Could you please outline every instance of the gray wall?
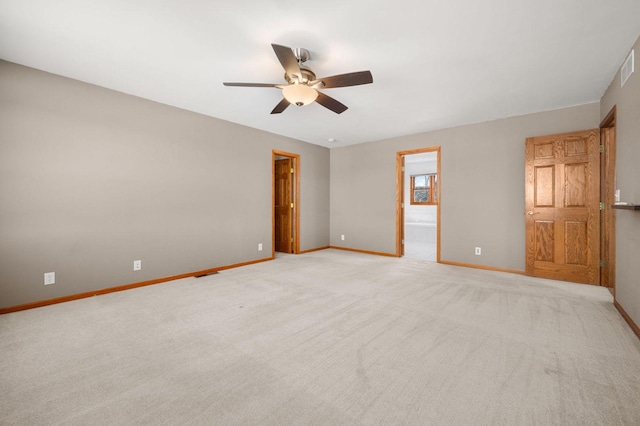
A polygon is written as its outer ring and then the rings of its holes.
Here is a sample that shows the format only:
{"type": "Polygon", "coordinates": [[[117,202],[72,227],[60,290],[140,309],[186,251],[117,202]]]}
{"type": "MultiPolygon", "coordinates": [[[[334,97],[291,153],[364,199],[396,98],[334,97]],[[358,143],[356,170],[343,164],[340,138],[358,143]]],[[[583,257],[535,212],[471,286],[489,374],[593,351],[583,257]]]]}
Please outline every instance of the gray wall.
{"type": "Polygon", "coordinates": [[[272,248],[272,149],[301,155],[301,251],[329,245],[329,149],[237,125],[14,64],[0,61],[0,308],[270,257],[272,248]],[[56,271],[56,284],[44,287],[42,273],[56,271]],[[142,259],[142,271],[133,272],[132,261],[142,259]],[[263,252],[257,250],[257,243],[263,243],[263,252]]]}
{"type": "MultiPolygon", "coordinates": [[[[636,70],[626,83],[624,87],[620,88],[620,73],[616,75],[602,99],[600,115],[603,120],[615,104],[617,108],[617,146],[616,177],[617,187],[621,192],[621,200],[640,204],[640,74],[638,64],[640,60],[640,38],[634,44],[636,64],[636,70]]],[[[618,210],[616,214],[616,299],[637,325],[640,325],[640,249],[640,212],[632,211],[618,210]]]]}
{"type": "Polygon", "coordinates": [[[523,271],[525,266],[524,173],[524,146],[526,137],[599,127],[600,105],[595,103],[581,106],[511,118],[339,148],[331,149],[331,245],[387,253],[395,253],[396,170],[395,161],[396,152],[419,148],[441,146],[441,260],[467,263],[523,271]],[[482,256],[474,256],[475,246],[482,247],[482,256]],[[345,234],[345,241],[340,240],[340,234],[345,234]]]}
{"type": "MultiPolygon", "coordinates": [[[[275,149],[301,154],[301,251],[330,245],[395,254],[395,152],[434,146],[442,146],[441,185],[441,260],[520,270],[524,270],[524,138],[534,136],[596,127],[614,103],[618,105],[618,185],[626,200],[640,202],[640,182],[637,165],[640,106],[637,72],[621,91],[618,75],[602,100],[602,104],[592,104],[328,150],[324,148],[171,107],[17,65],[0,61],[0,296],[0,308],[269,257],[271,253],[271,151],[275,149]],[[56,271],[57,284],[43,287],[43,272],[56,271]],[[132,260],[143,260],[143,271],[132,272],[132,260]],[[473,247],[482,246],[483,256],[474,256],[473,247]],[[265,244],[262,252],[256,251],[258,242],[265,244]]],[[[640,246],[639,213],[618,213],[618,300],[636,322],[640,322],[640,294],[637,262],[633,262],[640,246]]]]}

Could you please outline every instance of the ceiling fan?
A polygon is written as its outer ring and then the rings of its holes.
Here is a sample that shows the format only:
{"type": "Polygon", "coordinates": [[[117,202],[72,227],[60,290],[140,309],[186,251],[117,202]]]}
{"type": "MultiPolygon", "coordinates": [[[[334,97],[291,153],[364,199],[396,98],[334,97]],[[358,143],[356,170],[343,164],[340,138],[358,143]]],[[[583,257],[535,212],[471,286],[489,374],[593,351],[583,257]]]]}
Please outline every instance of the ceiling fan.
{"type": "Polygon", "coordinates": [[[281,113],[291,104],[299,106],[307,105],[315,101],[321,105],[338,114],[344,112],[348,107],[331,97],[318,90],[323,89],[353,86],[372,83],[373,79],[370,71],[362,71],[343,74],[322,78],[317,78],[314,72],[303,64],[310,58],[308,50],[300,48],[294,49],[283,45],[272,44],[275,53],[285,71],[284,78],[288,84],[250,83],[236,83],[224,82],[224,86],[249,87],[266,87],[282,89],[283,98],[270,113],[277,114],[281,113]]]}

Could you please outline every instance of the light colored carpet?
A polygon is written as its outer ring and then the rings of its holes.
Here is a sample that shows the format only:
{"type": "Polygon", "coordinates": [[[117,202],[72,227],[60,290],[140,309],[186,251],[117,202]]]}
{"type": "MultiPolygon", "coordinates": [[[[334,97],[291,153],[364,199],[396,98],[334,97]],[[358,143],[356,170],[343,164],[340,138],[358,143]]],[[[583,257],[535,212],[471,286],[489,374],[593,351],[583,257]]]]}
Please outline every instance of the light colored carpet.
{"type": "Polygon", "coordinates": [[[436,261],[437,257],[437,229],[435,225],[433,226],[425,224],[405,224],[404,241],[404,256],[408,258],[425,260],[436,261]]]}
{"type": "Polygon", "coordinates": [[[0,425],[168,424],[239,425],[595,425],[640,424],[640,343],[616,311],[605,288],[534,279],[517,275],[461,268],[424,261],[381,257],[331,250],[304,254],[279,256],[276,260],[226,271],[199,279],[193,278],[0,316],[0,425]]]}
{"type": "Polygon", "coordinates": [[[436,261],[437,257],[437,250],[435,240],[433,243],[429,242],[405,242],[404,249],[405,250],[404,255],[407,258],[422,260],[436,261]]]}

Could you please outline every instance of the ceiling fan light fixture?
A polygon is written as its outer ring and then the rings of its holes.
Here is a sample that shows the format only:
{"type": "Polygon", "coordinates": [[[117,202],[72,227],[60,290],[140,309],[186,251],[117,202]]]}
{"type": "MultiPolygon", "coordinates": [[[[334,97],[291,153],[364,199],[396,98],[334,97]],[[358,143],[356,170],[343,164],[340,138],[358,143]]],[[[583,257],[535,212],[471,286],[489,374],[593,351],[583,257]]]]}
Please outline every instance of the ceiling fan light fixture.
{"type": "Polygon", "coordinates": [[[373,83],[373,78],[370,71],[361,71],[335,75],[318,79],[313,71],[302,64],[309,58],[309,52],[304,49],[293,49],[289,47],[276,44],[271,44],[272,48],[284,70],[284,79],[288,84],[250,83],[242,83],[224,82],[224,86],[249,87],[268,87],[281,89],[283,97],[270,114],[280,114],[292,104],[302,106],[315,102],[337,114],[343,113],[348,107],[317,89],[347,87],[373,83]]]}
{"type": "Polygon", "coordinates": [[[284,87],[282,91],[284,98],[290,103],[298,106],[302,106],[307,105],[315,101],[318,96],[318,92],[314,89],[304,84],[295,83],[284,87]]]}

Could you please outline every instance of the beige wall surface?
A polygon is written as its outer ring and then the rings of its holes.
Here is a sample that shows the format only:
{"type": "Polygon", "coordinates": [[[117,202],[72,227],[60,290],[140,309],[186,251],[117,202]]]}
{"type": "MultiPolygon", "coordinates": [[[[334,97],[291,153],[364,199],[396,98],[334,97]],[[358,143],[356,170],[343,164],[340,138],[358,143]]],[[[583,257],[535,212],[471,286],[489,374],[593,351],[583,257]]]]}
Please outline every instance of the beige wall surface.
{"type": "MultiPolygon", "coordinates": [[[[160,104],[6,62],[0,61],[0,286],[0,308],[269,257],[271,253],[271,150],[276,149],[301,155],[301,251],[330,245],[395,254],[395,153],[402,150],[441,146],[441,260],[518,270],[524,270],[524,139],[528,137],[597,127],[601,117],[618,104],[618,181],[625,200],[640,202],[640,180],[634,163],[638,158],[638,119],[640,115],[637,72],[621,91],[618,75],[605,95],[601,105],[597,103],[339,148],[328,149],[160,104]],[[56,271],[56,285],[43,286],[43,272],[56,271]],[[134,272],[131,263],[139,258],[143,263],[142,271],[134,272]],[[482,256],[474,256],[475,246],[482,246],[482,256]],[[256,244],[263,243],[265,249],[258,253],[256,244]]],[[[632,253],[638,253],[638,212],[618,213],[618,299],[637,322],[640,318],[640,293],[632,253]]]]}
{"type": "Polygon", "coordinates": [[[0,264],[0,308],[271,257],[272,242],[272,149],[299,154],[301,163],[301,251],[329,245],[329,149],[256,130],[2,61],[0,61],[0,264]],[[44,287],[42,274],[55,271],[57,283],[44,287]],[[142,271],[133,272],[133,260],[142,260],[142,271]],[[263,243],[263,251],[257,251],[258,243],[263,243]]]}
{"type": "MultiPolygon", "coordinates": [[[[640,205],[640,75],[638,68],[638,62],[640,58],[640,38],[634,44],[636,66],[636,70],[622,88],[619,71],[601,100],[601,119],[605,117],[616,105],[617,117],[616,187],[621,190],[621,200],[634,203],[640,205]]],[[[640,325],[640,258],[640,212],[619,210],[616,213],[616,299],[637,325],[640,325]]]]}
{"type": "Polygon", "coordinates": [[[339,148],[331,149],[331,244],[335,246],[387,253],[395,253],[396,213],[396,152],[420,148],[441,146],[441,260],[515,270],[525,270],[524,165],[525,137],[544,135],[598,127],[600,108],[598,103],[586,105],[510,118],[339,148]],[[482,247],[482,256],[474,255],[474,247],[482,247]],[[339,238],[345,234],[344,242],[339,238]]]}

